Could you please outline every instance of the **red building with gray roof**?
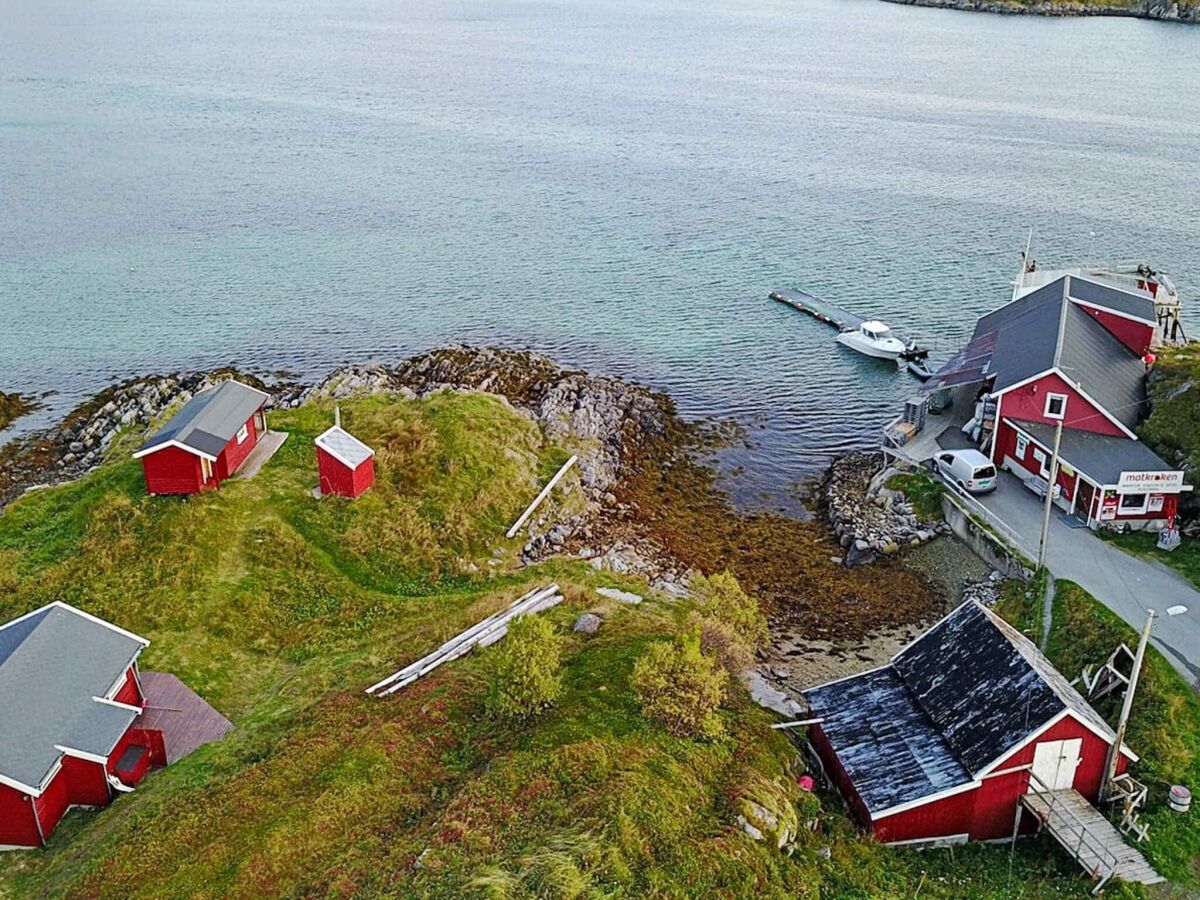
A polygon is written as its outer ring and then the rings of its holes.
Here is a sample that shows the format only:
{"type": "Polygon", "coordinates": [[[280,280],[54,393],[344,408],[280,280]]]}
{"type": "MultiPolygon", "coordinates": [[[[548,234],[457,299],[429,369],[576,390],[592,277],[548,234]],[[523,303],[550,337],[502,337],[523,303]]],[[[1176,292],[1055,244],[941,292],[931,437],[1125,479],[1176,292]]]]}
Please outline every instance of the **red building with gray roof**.
{"type": "Polygon", "coordinates": [[[981,445],[995,463],[1025,480],[1049,478],[1056,425],[1063,424],[1055,503],[1093,528],[1106,524],[1137,528],[1160,528],[1175,517],[1180,492],[1188,490],[1182,471],[1160,458],[1139,440],[1134,430],[1148,410],[1145,380],[1157,321],[1152,297],[1099,284],[1077,276],[1064,276],[978,319],[971,341],[944,365],[926,385],[926,391],[975,391],[993,411],[982,424],[981,445]]]}
{"type": "Polygon", "coordinates": [[[265,405],[270,396],[264,392],[233,380],[229,380],[195,395],[133,455],[142,461],[147,490],[153,494],[191,494],[215,488],[237,471],[266,431],[265,405]]]}

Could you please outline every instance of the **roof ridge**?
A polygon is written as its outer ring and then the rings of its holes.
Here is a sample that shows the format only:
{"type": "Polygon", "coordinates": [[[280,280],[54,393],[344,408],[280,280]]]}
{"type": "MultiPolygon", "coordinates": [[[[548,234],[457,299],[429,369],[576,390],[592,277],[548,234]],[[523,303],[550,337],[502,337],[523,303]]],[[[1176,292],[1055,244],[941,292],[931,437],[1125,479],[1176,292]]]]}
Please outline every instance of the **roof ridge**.
{"type": "Polygon", "coordinates": [[[1058,327],[1053,362],[1053,368],[1061,368],[1061,359],[1066,327],[1067,316],[1070,303],[1070,276],[1068,275],[1062,278],[1058,327]]]}

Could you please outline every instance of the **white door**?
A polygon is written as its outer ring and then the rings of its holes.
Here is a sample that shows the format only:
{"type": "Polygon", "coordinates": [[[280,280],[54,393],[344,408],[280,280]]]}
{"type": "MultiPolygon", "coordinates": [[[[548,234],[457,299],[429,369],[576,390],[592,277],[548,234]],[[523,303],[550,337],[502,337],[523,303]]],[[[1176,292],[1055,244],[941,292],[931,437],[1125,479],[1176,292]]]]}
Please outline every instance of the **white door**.
{"type": "Polygon", "coordinates": [[[1076,769],[1080,761],[1081,739],[1075,739],[1044,742],[1036,745],[1033,763],[1033,774],[1037,780],[1031,779],[1029,790],[1035,792],[1046,790],[1064,790],[1072,788],[1076,769]]]}

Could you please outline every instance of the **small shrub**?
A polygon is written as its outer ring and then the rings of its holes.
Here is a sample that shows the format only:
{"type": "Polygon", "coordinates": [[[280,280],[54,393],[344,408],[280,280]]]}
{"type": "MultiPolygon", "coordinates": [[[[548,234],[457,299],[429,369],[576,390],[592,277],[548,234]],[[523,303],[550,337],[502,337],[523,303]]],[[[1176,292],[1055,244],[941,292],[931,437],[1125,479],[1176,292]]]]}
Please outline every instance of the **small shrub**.
{"type": "Polygon", "coordinates": [[[553,705],[562,692],[561,674],[562,638],[547,619],[534,616],[523,616],[510,624],[507,636],[490,654],[490,687],[486,706],[493,714],[508,718],[523,719],[531,717],[553,705]]]}
{"type": "Polygon", "coordinates": [[[644,715],[658,721],[672,734],[682,737],[718,738],[724,732],[717,711],[724,697],[727,675],[716,661],[702,653],[700,632],[696,630],[673,642],[659,642],[652,644],[634,666],[631,683],[644,715]]]}
{"type": "Polygon", "coordinates": [[[753,663],[755,649],[767,638],[767,624],[756,599],[746,594],[732,573],[724,572],[709,577],[697,576],[691,582],[692,592],[697,599],[698,609],[689,620],[689,626],[699,631],[701,649],[705,654],[715,657],[732,673],[740,672],[753,663]]]}
{"type": "Polygon", "coordinates": [[[914,513],[923,521],[936,521],[942,519],[942,496],[944,492],[944,486],[924,471],[916,471],[909,473],[899,473],[888,479],[885,485],[888,489],[902,491],[912,505],[914,513]]]}

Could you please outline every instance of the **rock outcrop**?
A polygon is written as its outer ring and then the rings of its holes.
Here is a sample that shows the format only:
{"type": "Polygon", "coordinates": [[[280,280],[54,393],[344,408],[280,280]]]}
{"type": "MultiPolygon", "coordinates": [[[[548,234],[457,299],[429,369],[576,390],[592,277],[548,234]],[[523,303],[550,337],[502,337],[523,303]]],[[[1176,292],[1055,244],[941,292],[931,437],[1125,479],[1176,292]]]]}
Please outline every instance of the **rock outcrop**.
{"type": "Polygon", "coordinates": [[[944,522],[920,520],[902,493],[891,490],[882,484],[887,478],[880,477],[884,461],[880,453],[852,452],[838,458],[832,464],[826,478],[823,491],[828,521],[845,554],[842,560],[847,567],[874,562],[878,555],[894,554],[904,548],[929,541],[948,529],[944,522]]]}
{"type": "Polygon", "coordinates": [[[1174,2],[1170,0],[1143,0],[1122,5],[1062,2],[1004,2],[1000,0],[887,0],[898,4],[1010,15],[1032,15],[1054,17],[1089,17],[1093,16],[1126,17],[1178,22],[1190,24],[1200,24],[1200,4],[1193,2],[1174,2]]]}

